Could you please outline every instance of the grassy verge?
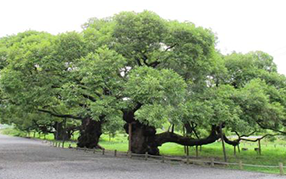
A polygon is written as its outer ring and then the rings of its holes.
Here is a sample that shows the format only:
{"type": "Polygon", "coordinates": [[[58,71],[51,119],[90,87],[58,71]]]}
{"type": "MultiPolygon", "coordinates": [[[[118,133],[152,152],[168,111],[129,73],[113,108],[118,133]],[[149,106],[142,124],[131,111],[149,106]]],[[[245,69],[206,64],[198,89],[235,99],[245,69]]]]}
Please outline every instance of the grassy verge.
{"type": "MultiPolygon", "coordinates": [[[[248,167],[244,166],[244,170],[250,171],[254,171],[279,174],[278,162],[286,163],[286,146],[285,142],[281,140],[275,142],[265,141],[265,140],[261,142],[262,146],[262,155],[258,155],[255,149],[258,146],[257,143],[245,142],[241,143],[240,147],[248,150],[241,150],[239,154],[238,150],[235,157],[234,154],[234,150],[232,146],[226,144],[226,149],[228,162],[237,163],[241,160],[245,164],[259,165],[268,166],[277,166],[277,168],[253,167],[248,167]]],[[[114,138],[110,138],[108,134],[103,134],[100,139],[99,144],[103,147],[108,150],[115,150],[125,152],[128,150],[128,135],[124,134],[117,134],[114,138]]],[[[208,160],[211,158],[215,158],[215,161],[223,161],[223,157],[222,148],[221,142],[216,142],[211,144],[202,146],[201,149],[199,146],[199,159],[208,160]]],[[[174,143],[167,143],[159,148],[162,155],[182,156],[185,155],[184,146],[179,145],[174,143]]],[[[27,137],[26,133],[13,129],[9,128],[1,130],[3,134],[16,136],[27,137]]],[[[53,141],[54,136],[51,134],[44,136],[37,133],[31,133],[28,137],[34,137],[39,139],[43,139],[53,141]]],[[[189,150],[190,157],[195,157],[196,153],[195,147],[190,147],[189,150]]],[[[74,148],[76,145],[75,141],[71,142],[66,142],[64,147],[68,147],[71,144],[74,148]]],[[[231,165],[227,168],[236,169],[240,167],[231,165]]],[[[78,133],[74,137],[75,140],[78,136],[78,133]]]]}

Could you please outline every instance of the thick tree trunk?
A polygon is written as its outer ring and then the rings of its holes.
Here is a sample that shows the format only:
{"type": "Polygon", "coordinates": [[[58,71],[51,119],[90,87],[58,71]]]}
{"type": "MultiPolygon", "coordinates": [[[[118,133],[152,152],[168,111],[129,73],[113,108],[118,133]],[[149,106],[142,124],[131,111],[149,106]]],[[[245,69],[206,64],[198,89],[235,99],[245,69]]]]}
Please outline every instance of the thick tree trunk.
{"type": "Polygon", "coordinates": [[[83,147],[90,148],[97,148],[98,146],[99,139],[102,133],[102,128],[101,126],[102,122],[100,121],[95,121],[90,118],[88,118],[82,121],[82,128],[80,132],[80,137],[79,135],[77,146],[83,148],[83,147]]]}
{"type": "Polygon", "coordinates": [[[63,127],[63,123],[61,122],[56,122],[54,125],[55,130],[54,135],[54,139],[57,140],[70,140],[70,137],[67,132],[65,128],[63,127]]]}
{"type": "MultiPolygon", "coordinates": [[[[138,121],[134,121],[131,123],[132,125],[131,129],[132,127],[131,147],[131,151],[132,153],[143,154],[147,152],[150,154],[157,155],[159,154],[159,150],[157,145],[155,145],[155,137],[156,131],[154,127],[145,125],[141,123],[138,121]]],[[[126,131],[126,133],[129,133],[129,125],[127,122],[124,127],[126,131]]]]}
{"type": "Polygon", "coordinates": [[[159,150],[157,145],[155,145],[155,138],[156,130],[155,128],[151,126],[145,125],[141,123],[135,119],[135,112],[143,105],[139,103],[138,103],[133,110],[123,110],[123,118],[126,123],[124,127],[127,134],[129,130],[128,127],[131,122],[132,126],[132,130],[131,147],[131,151],[132,153],[143,154],[147,152],[154,155],[159,155],[159,150]]]}

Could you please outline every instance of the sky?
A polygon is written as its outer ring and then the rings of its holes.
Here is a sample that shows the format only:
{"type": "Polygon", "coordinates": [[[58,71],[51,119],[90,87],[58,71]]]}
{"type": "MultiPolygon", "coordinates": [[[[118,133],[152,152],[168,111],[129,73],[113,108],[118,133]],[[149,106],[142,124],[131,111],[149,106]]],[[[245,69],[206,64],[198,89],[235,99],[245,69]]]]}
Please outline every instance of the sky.
{"type": "Polygon", "coordinates": [[[10,35],[29,30],[45,31],[54,34],[70,31],[80,31],[82,24],[86,22],[89,18],[95,17],[100,18],[109,17],[122,11],[131,11],[140,12],[144,10],[149,10],[156,13],[165,19],[193,22],[197,26],[201,26],[205,28],[210,28],[217,35],[218,39],[217,48],[224,54],[230,53],[234,51],[245,53],[258,50],[263,51],[273,56],[279,72],[286,75],[286,9],[286,0],[143,0],[69,0],[0,0],[0,37],[10,35]]]}

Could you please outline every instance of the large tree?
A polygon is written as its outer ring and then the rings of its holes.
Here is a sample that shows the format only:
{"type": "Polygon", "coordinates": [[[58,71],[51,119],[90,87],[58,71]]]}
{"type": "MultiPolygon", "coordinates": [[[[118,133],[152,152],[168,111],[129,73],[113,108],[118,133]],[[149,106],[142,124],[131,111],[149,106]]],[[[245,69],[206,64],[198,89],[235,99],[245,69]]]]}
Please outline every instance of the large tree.
{"type": "Polygon", "coordinates": [[[123,12],[109,18],[101,19],[93,18],[83,25],[82,33],[70,32],[53,36],[49,34],[30,31],[16,35],[10,40],[4,37],[0,46],[1,68],[1,102],[6,101],[5,109],[21,109],[20,114],[32,114],[50,115],[58,119],[73,119],[81,122],[80,134],[78,146],[91,148],[98,147],[98,142],[103,129],[113,131],[125,122],[124,127],[127,133],[132,125],[131,151],[135,153],[142,153],[159,154],[158,147],[167,142],[172,142],[189,146],[210,144],[223,136],[227,143],[238,146],[239,141],[229,141],[224,132],[234,132],[240,137],[255,132],[268,129],[284,134],[285,116],[285,77],[277,73],[272,57],[262,52],[254,52],[247,54],[232,54],[225,57],[215,50],[216,37],[211,31],[188,22],[168,21],[151,12],[145,11],[141,13],[129,12],[123,12]],[[161,128],[166,124],[170,124],[170,128],[161,133],[157,133],[157,128],[161,128]],[[187,131],[187,137],[175,132],[183,128],[187,131]]]}

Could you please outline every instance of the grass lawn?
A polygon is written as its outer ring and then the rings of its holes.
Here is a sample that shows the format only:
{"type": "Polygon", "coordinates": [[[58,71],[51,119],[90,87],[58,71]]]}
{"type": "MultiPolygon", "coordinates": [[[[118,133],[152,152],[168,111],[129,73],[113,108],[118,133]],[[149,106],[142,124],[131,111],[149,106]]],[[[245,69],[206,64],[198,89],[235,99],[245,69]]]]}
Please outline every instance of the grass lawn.
{"type": "MultiPolygon", "coordinates": [[[[241,150],[239,154],[238,150],[235,157],[234,154],[234,150],[232,146],[226,144],[226,150],[228,162],[237,163],[241,160],[244,164],[248,164],[268,166],[277,166],[277,168],[255,167],[248,167],[244,166],[244,170],[253,171],[265,172],[270,173],[279,173],[278,163],[281,162],[286,165],[286,145],[285,141],[279,140],[272,142],[265,140],[261,140],[262,151],[262,155],[258,155],[254,149],[258,147],[258,143],[246,142],[242,142],[240,146],[241,149],[244,148],[248,150],[241,150]]],[[[99,144],[107,150],[115,150],[125,152],[128,150],[128,135],[124,134],[117,134],[114,138],[110,138],[108,134],[103,134],[100,139],[99,144]]],[[[217,161],[223,161],[223,157],[222,146],[221,142],[216,142],[211,144],[202,146],[201,149],[199,146],[199,159],[208,160],[213,157],[217,161]]],[[[179,145],[174,143],[167,143],[160,147],[160,154],[164,155],[181,156],[185,155],[184,146],[179,145]]],[[[18,131],[14,129],[5,129],[1,132],[8,135],[21,136],[26,136],[27,134],[18,131]]],[[[40,139],[53,140],[53,135],[51,134],[45,136],[41,136],[35,132],[35,137],[40,139]]],[[[189,147],[189,153],[190,157],[195,157],[195,147],[189,147]]],[[[65,144],[66,148],[70,144],[75,147],[77,143],[73,142],[66,142],[65,144]]],[[[231,165],[230,164],[229,168],[233,169],[237,169],[240,167],[231,165]]],[[[78,136],[78,133],[74,137],[75,140],[78,136]]],[[[30,137],[33,137],[33,134],[30,134],[30,137]]]]}

